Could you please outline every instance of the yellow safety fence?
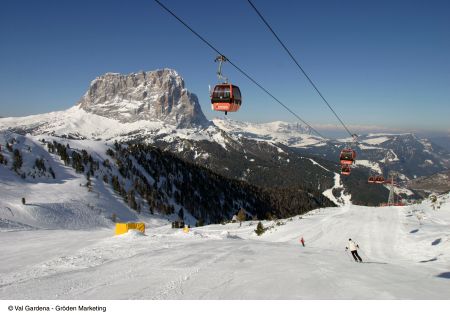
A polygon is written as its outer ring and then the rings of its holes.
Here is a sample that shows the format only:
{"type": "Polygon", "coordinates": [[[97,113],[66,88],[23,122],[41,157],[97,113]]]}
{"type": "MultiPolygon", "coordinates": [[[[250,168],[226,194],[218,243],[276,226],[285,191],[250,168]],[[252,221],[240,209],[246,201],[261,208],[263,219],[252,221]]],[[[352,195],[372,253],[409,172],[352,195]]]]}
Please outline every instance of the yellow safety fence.
{"type": "Polygon", "coordinates": [[[142,222],[130,222],[126,223],[116,223],[115,231],[115,235],[118,235],[123,234],[128,232],[128,230],[133,229],[140,231],[140,232],[145,233],[145,224],[142,222]]]}

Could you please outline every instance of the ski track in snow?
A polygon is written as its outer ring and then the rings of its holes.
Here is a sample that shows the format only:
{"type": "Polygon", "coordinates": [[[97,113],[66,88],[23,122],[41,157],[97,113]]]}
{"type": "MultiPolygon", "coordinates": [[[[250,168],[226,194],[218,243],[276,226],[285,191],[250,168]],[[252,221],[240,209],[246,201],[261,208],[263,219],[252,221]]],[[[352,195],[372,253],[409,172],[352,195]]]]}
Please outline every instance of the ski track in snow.
{"type": "Polygon", "coordinates": [[[113,231],[107,229],[86,231],[46,230],[21,231],[0,233],[0,238],[7,260],[1,269],[0,295],[9,299],[447,299],[450,295],[450,280],[444,276],[449,270],[450,255],[449,220],[450,203],[443,206],[440,211],[429,210],[429,204],[406,207],[393,207],[373,208],[349,205],[338,208],[316,209],[305,215],[282,220],[280,225],[267,221],[262,222],[265,227],[273,226],[260,237],[253,233],[257,222],[247,222],[243,224],[212,225],[193,229],[188,233],[165,226],[148,228],[145,236],[138,233],[130,233],[120,236],[112,236],[113,231]],[[344,251],[348,237],[355,239],[360,246],[360,254],[366,263],[358,264],[344,251]],[[303,235],[307,247],[301,247],[298,240],[303,235]],[[33,238],[38,238],[38,242],[30,244],[33,238]],[[75,239],[79,242],[68,242],[75,239]]]}
{"type": "Polygon", "coordinates": [[[351,195],[349,194],[344,194],[344,186],[341,184],[340,175],[341,174],[335,173],[334,180],[334,186],[324,191],[322,194],[336,204],[341,206],[350,204],[351,202],[351,195]],[[333,189],[341,189],[339,198],[336,198],[333,194],[333,189]]]}
{"type": "Polygon", "coordinates": [[[329,172],[330,172],[330,170],[324,167],[320,164],[318,163],[314,160],[310,158],[306,158],[309,160],[315,165],[317,165],[323,169],[329,172]]]}

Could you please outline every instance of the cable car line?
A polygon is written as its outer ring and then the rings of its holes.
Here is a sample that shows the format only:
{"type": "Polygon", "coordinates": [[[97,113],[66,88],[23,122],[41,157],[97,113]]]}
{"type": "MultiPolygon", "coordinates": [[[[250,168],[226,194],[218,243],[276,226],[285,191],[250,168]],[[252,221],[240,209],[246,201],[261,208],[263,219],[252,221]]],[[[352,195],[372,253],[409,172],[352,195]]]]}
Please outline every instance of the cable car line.
{"type": "Polygon", "coordinates": [[[255,6],[250,0],[247,0],[252,7],[271,32],[275,37],[291,58],[316,91],[328,107],[339,121],[347,132],[348,132],[350,136],[354,137],[355,135],[356,134],[350,132],[350,131],[341,119],[337,114],[329,103],[325,98],[316,85],[295,58],[286,46],[277,35],[275,32],[259,11],[255,6]]]}
{"type": "MultiPolygon", "coordinates": [[[[254,79],[243,70],[235,64],[227,57],[227,61],[237,70],[251,81],[261,89],[268,95],[287,110],[299,120],[313,131],[319,136],[326,140],[328,138],[324,136],[315,129],[287,106],[283,103],[254,79]]],[[[195,35],[213,50],[220,55],[225,56],[203,37],[193,29],[173,12],[158,0],[153,0],[171,15],[175,18],[195,35]]]]}

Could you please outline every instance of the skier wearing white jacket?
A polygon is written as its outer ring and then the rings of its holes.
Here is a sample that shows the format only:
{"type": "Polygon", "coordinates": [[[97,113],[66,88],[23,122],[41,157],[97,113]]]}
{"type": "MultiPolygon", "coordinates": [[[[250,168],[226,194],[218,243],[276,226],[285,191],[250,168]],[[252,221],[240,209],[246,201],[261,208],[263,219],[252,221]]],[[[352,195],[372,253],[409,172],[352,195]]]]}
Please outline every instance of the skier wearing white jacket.
{"type": "Polygon", "coordinates": [[[346,250],[349,249],[352,254],[352,255],[356,262],[362,262],[362,260],[360,256],[358,255],[357,250],[360,247],[351,239],[349,239],[348,246],[347,245],[346,250]]]}

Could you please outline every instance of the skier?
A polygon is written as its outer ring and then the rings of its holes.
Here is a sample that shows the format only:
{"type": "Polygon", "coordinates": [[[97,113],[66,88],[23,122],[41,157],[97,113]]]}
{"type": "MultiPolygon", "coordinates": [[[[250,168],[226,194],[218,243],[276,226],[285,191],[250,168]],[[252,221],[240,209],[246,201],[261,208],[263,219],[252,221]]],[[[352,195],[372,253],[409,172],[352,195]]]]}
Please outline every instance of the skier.
{"type": "Polygon", "coordinates": [[[349,249],[352,255],[355,260],[355,262],[362,262],[362,260],[360,256],[358,255],[357,250],[359,248],[359,244],[358,246],[350,237],[348,244],[348,247],[347,245],[346,250],[349,249]]]}
{"type": "Polygon", "coordinates": [[[303,237],[301,237],[300,241],[303,247],[305,247],[305,242],[303,237]]]}

